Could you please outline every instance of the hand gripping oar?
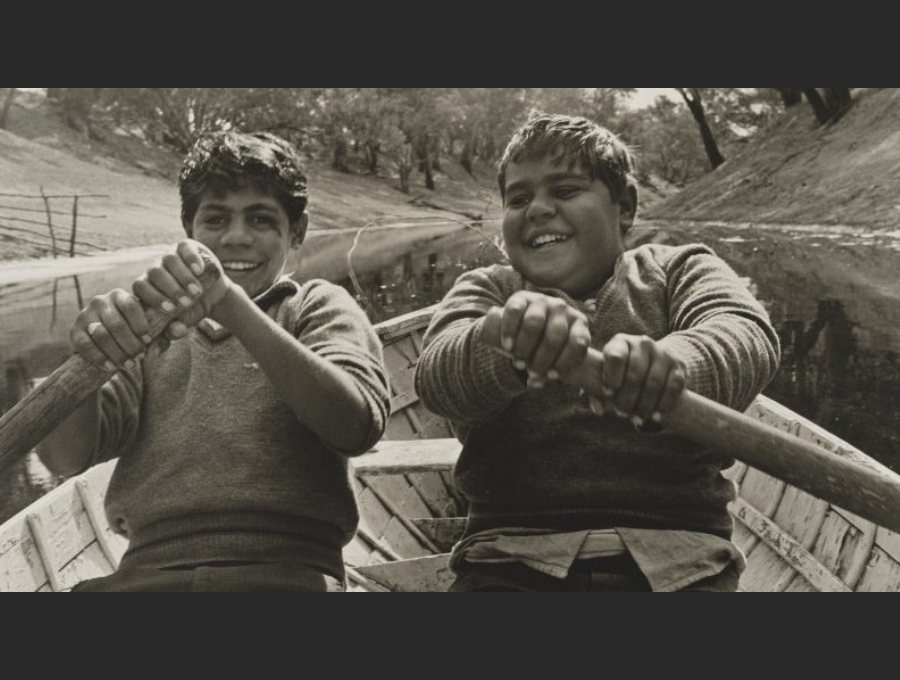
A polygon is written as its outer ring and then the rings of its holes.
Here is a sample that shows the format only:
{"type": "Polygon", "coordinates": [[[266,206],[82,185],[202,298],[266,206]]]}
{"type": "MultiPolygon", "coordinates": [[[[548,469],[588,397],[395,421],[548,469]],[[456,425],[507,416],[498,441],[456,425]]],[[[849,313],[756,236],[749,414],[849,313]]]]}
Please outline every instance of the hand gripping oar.
{"type": "MultiPolygon", "coordinates": [[[[0,419],[0,471],[26,454],[114,375],[116,371],[105,371],[76,354],[30,392],[0,419]]],[[[151,310],[147,311],[150,324],[150,336],[155,339],[161,334],[169,323],[179,317],[185,310],[177,310],[164,314],[151,310]]],[[[216,267],[208,265],[199,279],[205,290],[218,279],[219,273],[216,267]]]]}
{"type": "MultiPolygon", "coordinates": [[[[690,391],[686,390],[672,409],[663,415],[660,424],[694,442],[732,457],[824,500],[896,532],[900,532],[900,476],[890,472],[875,469],[842,457],[790,435],[690,391]]],[[[601,383],[603,355],[591,347],[581,367],[567,382],[602,400],[601,383]]],[[[501,347],[499,316],[487,316],[482,335],[483,340],[505,354],[501,347]]]]}

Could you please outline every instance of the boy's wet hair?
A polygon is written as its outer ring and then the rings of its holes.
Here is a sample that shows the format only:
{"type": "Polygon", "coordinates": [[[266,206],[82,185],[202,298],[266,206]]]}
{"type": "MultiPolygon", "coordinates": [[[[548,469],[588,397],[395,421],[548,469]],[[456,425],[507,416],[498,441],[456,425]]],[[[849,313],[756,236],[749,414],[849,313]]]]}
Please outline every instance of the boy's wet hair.
{"type": "Polygon", "coordinates": [[[510,162],[516,163],[549,157],[554,163],[568,163],[570,169],[580,162],[589,172],[591,177],[603,181],[609,190],[614,201],[619,201],[623,196],[628,185],[634,183],[633,175],[635,168],[633,157],[627,146],[614,133],[586,118],[575,116],[533,113],[526,122],[515,131],[503,154],[499,164],[498,177],[501,197],[505,197],[506,170],[510,162]]]}
{"type": "Polygon", "coordinates": [[[292,225],[300,219],[307,205],[308,195],[307,179],[296,151],[292,145],[278,136],[268,133],[242,133],[230,131],[218,131],[200,137],[185,158],[179,178],[183,223],[190,236],[192,222],[198,208],[201,197],[208,189],[218,196],[250,187],[270,194],[282,204],[292,225]]]}

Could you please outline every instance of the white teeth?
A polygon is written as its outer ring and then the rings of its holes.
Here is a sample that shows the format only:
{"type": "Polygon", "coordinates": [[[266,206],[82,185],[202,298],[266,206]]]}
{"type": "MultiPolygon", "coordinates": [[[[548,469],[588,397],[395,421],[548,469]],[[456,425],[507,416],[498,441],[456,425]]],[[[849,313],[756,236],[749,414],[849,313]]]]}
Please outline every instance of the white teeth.
{"type": "Polygon", "coordinates": [[[223,262],[222,265],[223,269],[230,271],[247,271],[256,268],[261,263],[245,262],[223,262]]]}
{"type": "Polygon", "coordinates": [[[535,248],[553,243],[565,242],[571,238],[569,236],[558,234],[545,234],[536,237],[530,241],[529,246],[535,248]]]}

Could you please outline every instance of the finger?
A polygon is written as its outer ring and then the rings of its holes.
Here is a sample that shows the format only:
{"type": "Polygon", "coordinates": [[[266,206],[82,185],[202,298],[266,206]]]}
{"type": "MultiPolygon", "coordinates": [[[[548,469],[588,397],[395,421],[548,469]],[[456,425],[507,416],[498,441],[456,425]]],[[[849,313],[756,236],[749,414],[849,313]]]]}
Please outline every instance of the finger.
{"type": "MultiPolygon", "coordinates": [[[[504,311],[502,307],[493,307],[488,312],[485,317],[482,330],[482,338],[489,339],[500,344],[502,337],[501,324],[504,311]]],[[[498,344],[497,347],[499,349],[503,346],[498,344]]],[[[490,344],[493,346],[493,342],[490,344]]]]}
{"type": "Polygon", "coordinates": [[[684,392],[686,388],[686,376],[684,370],[681,366],[677,365],[668,372],[665,388],[654,413],[650,416],[654,421],[659,422],[663,414],[670,412],[684,392]]]}
{"type": "Polygon", "coordinates": [[[200,249],[197,243],[193,241],[187,240],[179,243],[176,250],[182,260],[194,276],[198,277],[204,272],[205,263],[201,255],[200,249]]]}
{"type": "Polygon", "coordinates": [[[602,389],[604,397],[611,397],[618,392],[624,382],[630,349],[624,335],[616,335],[603,347],[602,384],[602,389]]]}
{"type": "Polygon", "coordinates": [[[165,337],[171,341],[175,341],[187,336],[189,332],[188,328],[181,320],[175,320],[168,325],[165,331],[165,337]]]}
{"type": "Polygon", "coordinates": [[[131,329],[127,321],[115,306],[111,305],[100,312],[100,325],[93,325],[93,330],[90,334],[92,339],[117,366],[122,367],[126,366],[131,359],[144,350],[143,342],[131,329]]]}
{"type": "MultiPolygon", "coordinates": [[[[541,376],[547,376],[550,370],[553,369],[558,357],[565,347],[568,341],[570,329],[570,323],[569,316],[564,308],[549,309],[549,317],[546,321],[542,335],[532,357],[529,368],[541,376]]],[[[555,377],[558,378],[558,372],[554,372],[555,377]]]]}
{"type": "Polygon", "coordinates": [[[517,360],[529,365],[544,333],[547,320],[547,313],[546,304],[538,299],[533,299],[529,304],[522,315],[518,332],[513,349],[513,353],[517,360]]]}
{"type": "Polygon", "coordinates": [[[644,343],[639,341],[629,341],[630,346],[627,365],[624,374],[624,379],[621,386],[612,399],[618,408],[629,417],[633,417],[637,415],[635,411],[651,363],[648,346],[644,343]]]}
{"type": "Polygon", "coordinates": [[[73,351],[78,354],[101,370],[108,372],[114,372],[118,369],[109,359],[94,343],[85,328],[75,326],[70,333],[70,346],[73,351]]]}
{"type": "Polygon", "coordinates": [[[585,359],[591,340],[590,332],[586,319],[581,317],[576,319],[570,327],[566,343],[558,356],[550,373],[554,372],[564,380],[571,378],[581,367],[585,359]]]}
{"type": "Polygon", "coordinates": [[[501,319],[501,345],[504,350],[508,352],[513,353],[515,342],[519,332],[519,328],[524,314],[528,306],[528,298],[522,295],[516,294],[511,297],[503,307],[501,319]]]}
{"type": "Polygon", "coordinates": [[[635,409],[635,414],[642,422],[649,422],[654,412],[656,412],[666,386],[669,372],[672,367],[672,362],[655,352],[650,352],[651,363],[647,372],[635,409]]]}
{"type": "Polygon", "coordinates": [[[204,289],[198,278],[194,275],[189,266],[183,258],[182,253],[193,246],[181,244],[189,244],[189,242],[182,242],[179,246],[176,254],[170,254],[163,257],[162,261],[163,265],[171,276],[177,281],[181,289],[185,291],[192,300],[201,297],[204,289]]]}
{"type": "Polygon", "coordinates": [[[144,274],[134,281],[132,285],[132,292],[141,302],[145,306],[159,311],[162,315],[170,315],[178,309],[178,306],[174,303],[164,294],[149,281],[149,274],[144,274]]]}
{"type": "Polygon", "coordinates": [[[112,299],[118,310],[125,319],[135,336],[139,337],[144,345],[149,345],[152,340],[150,333],[150,327],[146,316],[139,300],[135,297],[121,290],[114,291],[112,299]]]}
{"type": "Polygon", "coordinates": [[[147,273],[147,279],[169,302],[177,307],[187,308],[193,303],[193,299],[169,271],[167,267],[163,266],[158,266],[150,269],[147,273]]]}

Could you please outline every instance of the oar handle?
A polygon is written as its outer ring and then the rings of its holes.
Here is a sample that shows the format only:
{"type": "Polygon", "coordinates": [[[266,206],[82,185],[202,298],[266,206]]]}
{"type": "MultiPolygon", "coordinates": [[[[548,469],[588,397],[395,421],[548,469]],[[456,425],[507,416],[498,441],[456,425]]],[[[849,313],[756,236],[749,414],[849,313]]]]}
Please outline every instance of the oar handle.
{"type": "MultiPolygon", "coordinates": [[[[4,469],[29,452],[118,371],[104,371],[77,354],[70,358],[30,392],[0,419],[0,470],[4,469]]],[[[185,309],[177,309],[169,313],[163,313],[151,308],[144,308],[150,327],[150,336],[154,339],[161,335],[169,323],[185,313],[185,309]]],[[[199,278],[205,290],[219,279],[219,269],[213,265],[208,264],[199,278]]]]}
{"type": "MultiPolygon", "coordinates": [[[[660,425],[698,444],[721,453],[725,457],[732,457],[820,498],[894,531],[900,532],[900,476],[849,460],[690,391],[686,389],[674,407],[662,416],[660,425]]],[[[590,347],[584,362],[568,381],[572,385],[599,399],[604,399],[601,390],[603,354],[590,347]]],[[[501,347],[499,317],[492,314],[487,317],[482,332],[482,340],[506,355],[501,347]]]]}

